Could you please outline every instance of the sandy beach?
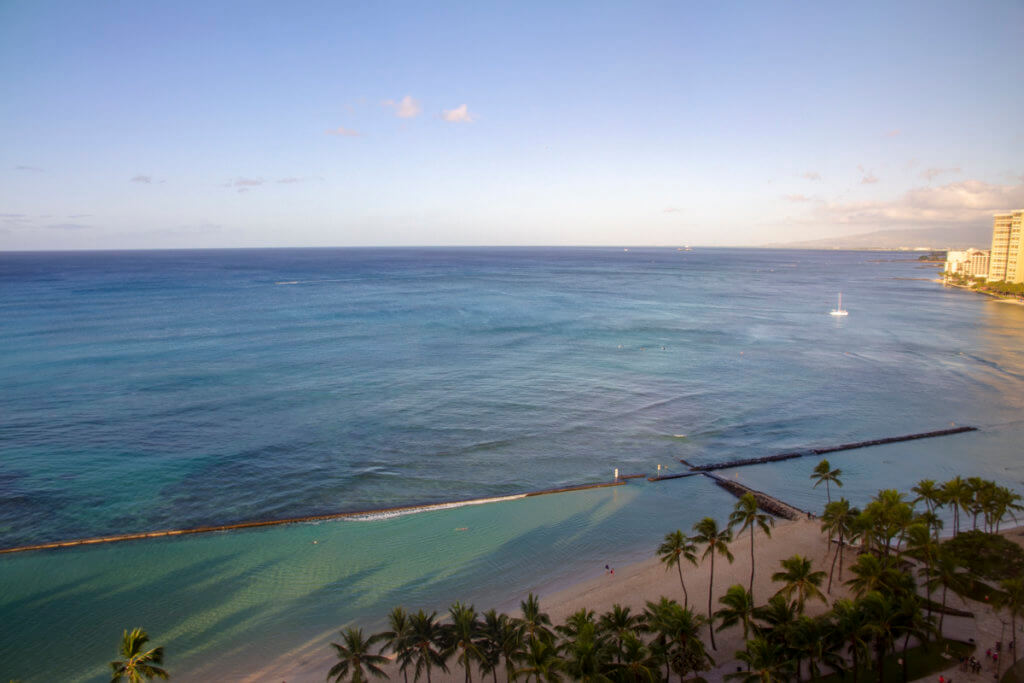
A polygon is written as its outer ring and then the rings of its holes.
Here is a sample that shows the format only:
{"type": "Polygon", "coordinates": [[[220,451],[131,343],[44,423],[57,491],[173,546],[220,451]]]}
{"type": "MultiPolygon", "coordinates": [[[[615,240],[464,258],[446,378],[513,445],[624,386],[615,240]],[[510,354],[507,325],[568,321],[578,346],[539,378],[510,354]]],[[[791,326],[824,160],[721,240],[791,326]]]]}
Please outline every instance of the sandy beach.
{"type": "MultiPolygon", "coordinates": [[[[634,613],[642,612],[647,601],[657,601],[662,595],[682,602],[683,595],[676,569],[667,571],[652,550],[651,559],[615,569],[614,575],[608,573],[561,590],[540,593],[541,605],[556,625],[582,606],[601,614],[617,603],[631,608],[634,613]]],[[[826,542],[817,519],[789,521],[777,519],[770,539],[759,532],[755,538],[756,559],[754,593],[757,604],[763,604],[780,586],[770,580],[773,572],[780,570],[780,561],[797,553],[810,558],[818,569],[828,570],[826,542]]],[[[323,681],[335,659],[327,643],[338,638],[334,632],[278,659],[278,664],[240,679],[248,681],[285,681],[292,683],[323,681]]],[[[950,592],[947,603],[951,606],[975,612],[976,618],[945,617],[944,630],[946,636],[966,641],[972,639],[979,644],[978,656],[985,662],[985,672],[994,671],[992,662],[984,659],[985,649],[993,647],[1009,629],[991,607],[965,601],[950,592]]],[[[717,599],[732,584],[748,585],[750,570],[750,547],[745,532],[730,545],[736,560],[732,564],[716,557],[713,609],[720,608],[717,599]]],[[[735,652],[743,647],[742,627],[737,626],[716,634],[717,651],[711,651],[708,638],[704,639],[717,665],[701,675],[710,682],[723,681],[725,674],[738,670],[735,652]]],[[[683,567],[691,607],[706,616],[710,565],[704,563],[697,567],[683,567]]],[[[452,662],[448,673],[434,671],[431,680],[453,683],[464,680],[463,670],[452,662]]],[[[851,595],[838,581],[838,564],[829,601],[851,595]]],[[[1003,530],[1003,535],[1024,546],[1024,529],[1003,530]]],[[[815,615],[826,611],[827,606],[819,602],[808,602],[806,614],[815,615]]],[[[844,580],[850,577],[846,569],[857,558],[854,551],[845,556],[844,580]]],[[[951,662],[946,678],[962,675],[956,662],[951,662]]],[[[388,670],[391,680],[399,681],[403,678],[395,666],[388,670]]]]}

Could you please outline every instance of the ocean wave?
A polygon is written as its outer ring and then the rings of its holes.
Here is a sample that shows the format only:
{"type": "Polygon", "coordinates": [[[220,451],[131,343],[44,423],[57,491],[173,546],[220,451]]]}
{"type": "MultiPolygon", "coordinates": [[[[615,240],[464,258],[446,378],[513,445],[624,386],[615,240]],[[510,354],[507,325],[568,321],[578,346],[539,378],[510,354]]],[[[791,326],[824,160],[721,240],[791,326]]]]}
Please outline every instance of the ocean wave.
{"type": "Polygon", "coordinates": [[[357,514],[345,517],[345,521],[376,521],[425,512],[458,508],[468,506],[510,501],[524,498],[528,495],[524,493],[506,496],[475,499],[471,500],[431,504],[357,514]]]}

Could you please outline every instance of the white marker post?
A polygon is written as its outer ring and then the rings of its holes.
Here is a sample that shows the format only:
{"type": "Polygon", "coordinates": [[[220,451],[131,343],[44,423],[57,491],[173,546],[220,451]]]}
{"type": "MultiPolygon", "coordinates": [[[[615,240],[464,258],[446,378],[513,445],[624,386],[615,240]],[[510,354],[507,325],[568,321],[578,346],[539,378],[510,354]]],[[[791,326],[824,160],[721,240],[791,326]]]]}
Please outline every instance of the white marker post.
{"type": "Polygon", "coordinates": [[[614,472],[614,476],[615,480],[618,480],[619,476],[619,472],[618,468],[615,468],[614,472]]]}

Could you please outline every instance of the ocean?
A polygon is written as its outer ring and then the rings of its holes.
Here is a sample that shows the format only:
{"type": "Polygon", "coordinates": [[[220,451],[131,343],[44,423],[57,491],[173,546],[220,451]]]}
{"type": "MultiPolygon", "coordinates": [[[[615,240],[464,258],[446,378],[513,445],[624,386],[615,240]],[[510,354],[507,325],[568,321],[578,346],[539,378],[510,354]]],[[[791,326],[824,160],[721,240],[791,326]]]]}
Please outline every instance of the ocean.
{"type": "MultiPolygon", "coordinates": [[[[842,494],[861,505],[880,487],[908,489],[919,479],[982,475],[1023,492],[1024,308],[935,284],[936,268],[907,253],[665,248],[436,248],[428,249],[302,249],[0,254],[0,548],[83,537],[491,497],[610,480],[614,473],[682,472],[680,458],[699,464],[964,425],[979,426],[979,432],[828,455],[844,471],[842,494]],[[841,290],[849,318],[828,316],[841,290]]],[[[604,565],[649,558],[665,533],[710,515],[724,521],[735,500],[702,476],[421,512],[0,556],[0,675],[27,681],[104,679],[122,629],[142,625],[167,652],[167,665],[176,679],[240,678],[314,655],[347,623],[376,628],[393,605],[444,611],[457,598],[512,611],[528,590],[548,591],[602,573],[604,565]]],[[[821,510],[825,491],[809,487],[813,457],[721,472],[808,510],[821,510]]]]}

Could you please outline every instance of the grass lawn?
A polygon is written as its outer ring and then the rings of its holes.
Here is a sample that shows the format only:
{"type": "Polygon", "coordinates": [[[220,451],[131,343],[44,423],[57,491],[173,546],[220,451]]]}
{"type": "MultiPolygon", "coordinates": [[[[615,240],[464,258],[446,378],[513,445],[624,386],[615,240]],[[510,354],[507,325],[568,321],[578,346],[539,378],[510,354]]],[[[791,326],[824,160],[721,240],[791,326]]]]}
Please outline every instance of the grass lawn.
{"type": "MultiPolygon", "coordinates": [[[[912,648],[907,651],[908,673],[908,680],[915,680],[957,664],[961,656],[968,656],[975,651],[975,645],[958,641],[946,639],[937,643],[933,642],[926,645],[912,648]],[[949,659],[943,657],[943,653],[948,653],[949,659]]],[[[902,655],[898,652],[887,656],[884,662],[884,681],[902,681],[902,673],[897,659],[902,655]]],[[[854,683],[853,674],[850,672],[843,676],[836,674],[814,679],[820,683],[854,683]]],[[[855,683],[875,683],[878,679],[877,671],[865,670],[863,666],[859,677],[855,683]]]]}

